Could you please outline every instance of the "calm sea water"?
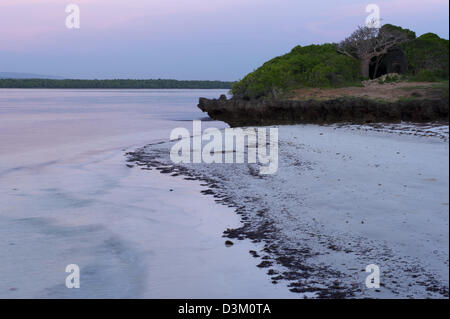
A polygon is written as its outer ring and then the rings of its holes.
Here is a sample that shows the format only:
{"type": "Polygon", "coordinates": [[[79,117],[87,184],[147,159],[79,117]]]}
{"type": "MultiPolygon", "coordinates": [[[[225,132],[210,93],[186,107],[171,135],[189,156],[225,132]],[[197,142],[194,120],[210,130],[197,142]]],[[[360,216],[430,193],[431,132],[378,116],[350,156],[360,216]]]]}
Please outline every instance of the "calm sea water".
{"type": "Polygon", "coordinates": [[[25,152],[36,147],[44,148],[58,146],[62,144],[76,143],[120,135],[154,131],[154,136],[160,138],[168,135],[172,127],[181,125],[177,122],[205,118],[204,114],[196,107],[199,97],[216,97],[227,92],[223,90],[24,90],[20,89],[8,90],[0,89],[0,154],[9,154],[13,152],[25,152]]]}
{"type": "MultiPolygon", "coordinates": [[[[256,267],[256,260],[247,252],[256,247],[244,241],[226,249],[222,236],[223,230],[239,226],[239,219],[230,208],[216,204],[213,198],[200,195],[202,188],[198,183],[164,175],[157,172],[128,167],[124,153],[151,142],[169,139],[171,129],[180,126],[193,129],[191,120],[206,117],[196,106],[199,97],[218,97],[225,90],[0,90],[0,298],[203,298],[218,297],[231,298],[286,297],[289,293],[286,287],[272,285],[264,271],[256,267]],[[81,289],[69,289],[65,287],[66,267],[69,263],[79,265],[81,272],[81,289]]],[[[208,126],[225,127],[225,123],[209,121],[208,126]]]]}

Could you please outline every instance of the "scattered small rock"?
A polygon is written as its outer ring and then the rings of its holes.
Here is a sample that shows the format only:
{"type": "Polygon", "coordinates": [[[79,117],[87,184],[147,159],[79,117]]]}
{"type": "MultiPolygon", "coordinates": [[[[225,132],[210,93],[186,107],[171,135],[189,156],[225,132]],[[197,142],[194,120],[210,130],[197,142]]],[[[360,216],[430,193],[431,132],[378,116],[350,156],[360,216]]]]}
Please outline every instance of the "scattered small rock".
{"type": "Polygon", "coordinates": [[[272,262],[265,260],[263,261],[259,264],[258,263],[257,267],[262,268],[267,268],[271,266],[272,266],[272,262]]]}
{"type": "Polygon", "coordinates": [[[235,245],[234,244],[232,241],[228,240],[226,242],[225,240],[225,245],[228,247],[235,245]]]}
{"type": "Polygon", "coordinates": [[[277,275],[278,273],[279,272],[273,269],[271,269],[266,273],[270,276],[277,275]]]}

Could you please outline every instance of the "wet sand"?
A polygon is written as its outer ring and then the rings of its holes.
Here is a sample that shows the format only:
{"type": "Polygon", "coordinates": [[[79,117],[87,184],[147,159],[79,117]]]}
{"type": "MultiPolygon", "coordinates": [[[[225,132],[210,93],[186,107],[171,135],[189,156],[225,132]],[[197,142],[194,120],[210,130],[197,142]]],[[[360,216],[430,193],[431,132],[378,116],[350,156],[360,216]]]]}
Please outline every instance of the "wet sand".
{"type": "MultiPolygon", "coordinates": [[[[201,191],[205,189],[199,182],[189,181],[127,166],[125,153],[148,143],[168,139],[171,128],[192,125],[188,120],[204,117],[194,106],[199,95],[216,96],[224,91],[168,90],[87,90],[0,90],[0,298],[266,298],[298,297],[283,287],[273,286],[264,271],[256,267],[257,262],[247,253],[257,246],[248,242],[235,243],[232,247],[226,247],[222,235],[226,228],[239,227],[240,221],[232,209],[216,204],[213,199],[202,196],[201,191]],[[81,271],[81,289],[67,289],[65,285],[65,267],[69,264],[79,264],[81,271]]],[[[223,123],[209,122],[211,126],[224,127],[223,123]]]]}
{"type": "Polygon", "coordinates": [[[266,269],[275,286],[288,284],[289,290],[302,296],[325,298],[448,298],[449,266],[448,228],[449,224],[448,125],[419,125],[405,123],[394,125],[335,125],[329,126],[305,125],[279,126],[279,169],[275,175],[259,175],[259,164],[173,164],[167,156],[172,143],[150,145],[129,154],[129,159],[145,168],[161,169],[163,173],[175,173],[206,182],[210,187],[206,195],[227,206],[233,206],[242,219],[243,226],[225,232],[231,240],[248,241],[263,244],[263,248],[252,253],[261,269],[266,269]],[[381,287],[377,289],[366,288],[366,267],[371,264],[379,266],[381,273],[381,287]]]}

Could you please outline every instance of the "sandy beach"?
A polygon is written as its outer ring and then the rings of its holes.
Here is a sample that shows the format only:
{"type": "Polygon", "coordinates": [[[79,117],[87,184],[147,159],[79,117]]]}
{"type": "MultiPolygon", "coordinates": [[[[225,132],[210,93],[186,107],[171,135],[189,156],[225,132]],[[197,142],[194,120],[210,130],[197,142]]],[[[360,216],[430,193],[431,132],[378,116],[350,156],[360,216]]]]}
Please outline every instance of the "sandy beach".
{"type": "MultiPolygon", "coordinates": [[[[200,111],[192,107],[199,95],[216,96],[224,91],[156,90],[89,91],[81,90],[0,90],[1,125],[0,190],[0,297],[7,298],[331,298],[352,297],[391,298],[448,298],[448,125],[339,125],[329,126],[307,125],[279,126],[279,166],[276,174],[260,176],[258,164],[205,164],[175,165],[169,159],[171,129],[178,127],[192,128],[192,121],[205,118],[200,111]],[[81,289],[67,289],[65,266],[79,264],[81,272],[81,289]],[[377,264],[382,272],[380,289],[367,289],[365,266],[377,264]],[[232,241],[232,247],[225,246],[226,240],[232,241]]],[[[226,128],[226,123],[204,120],[204,127],[226,128]]]]}
{"type": "Polygon", "coordinates": [[[449,188],[448,161],[449,153],[447,125],[417,125],[404,123],[396,125],[373,125],[369,126],[345,125],[334,126],[296,125],[279,127],[279,169],[275,175],[257,175],[257,164],[172,164],[168,156],[172,143],[150,145],[129,154],[129,160],[146,169],[158,169],[164,173],[179,174],[202,181],[212,188],[205,194],[222,204],[234,207],[243,222],[243,227],[226,230],[227,237],[236,242],[251,242],[265,245],[262,249],[250,251],[275,286],[287,284],[290,290],[302,297],[338,298],[346,297],[393,298],[448,298],[448,218],[449,188]],[[381,273],[381,289],[369,289],[365,286],[366,266],[371,264],[379,266],[381,273]]]}

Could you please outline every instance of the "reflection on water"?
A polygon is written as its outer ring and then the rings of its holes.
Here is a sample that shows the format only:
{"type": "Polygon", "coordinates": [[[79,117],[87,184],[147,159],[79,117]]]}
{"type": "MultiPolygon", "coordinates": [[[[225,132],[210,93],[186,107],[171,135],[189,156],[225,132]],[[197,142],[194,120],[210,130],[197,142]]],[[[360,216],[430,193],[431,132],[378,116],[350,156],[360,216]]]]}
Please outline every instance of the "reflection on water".
{"type": "MultiPolygon", "coordinates": [[[[164,175],[157,172],[127,167],[124,153],[156,140],[168,140],[172,127],[191,127],[189,120],[205,117],[196,106],[199,96],[216,97],[226,92],[222,90],[0,90],[0,298],[91,298],[148,297],[152,298],[269,297],[286,297],[289,292],[285,287],[272,285],[263,271],[255,266],[257,262],[247,252],[256,247],[244,242],[234,245],[233,249],[226,248],[221,235],[225,228],[239,227],[239,219],[228,207],[217,205],[213,198],[200,195],[202,188],[198,183],[164,175]],[[69,289],[65,287],[65,267],[69,264],[78,264],[81,271],[81,289],[69,289]]],[[[225,127],[224,123],[212,121],[207,126],[225,127]]]]}
{"type": "Polygon", "coordinates": [[[154,130],[156,134],[167,128],[164,135],[160,134],[161,138],[169,136],[170,128],[180,121],[199,119],[205,116],[196,106],[200,96],[209,97],[215,97],[227,92],[223,90],[24,90],[20,89],[6,90],[0,89],[0,154],[7,154],[12,152],[27,151],[34,147],[50,147],[63,144],[90,141],[97,138],[142,132],[149,132],[154,130]]]}

